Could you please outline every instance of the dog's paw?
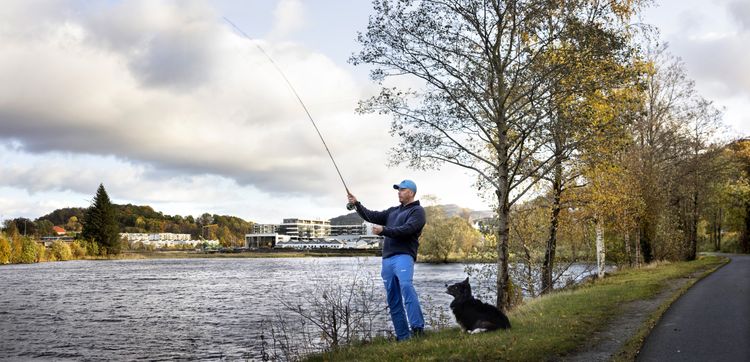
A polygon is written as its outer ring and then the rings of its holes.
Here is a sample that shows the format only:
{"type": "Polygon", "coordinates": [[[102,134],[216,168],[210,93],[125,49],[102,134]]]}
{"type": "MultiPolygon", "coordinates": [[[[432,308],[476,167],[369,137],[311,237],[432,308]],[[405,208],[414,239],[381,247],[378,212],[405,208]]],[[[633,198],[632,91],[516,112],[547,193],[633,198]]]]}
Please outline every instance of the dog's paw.
{"type": "Polygon", "coordinates": [[[469,334],[474,334],[481,333],[487,331],[487,329],[481,328],[477,328],[475,329],[467,332],[471,333],[469,334]]]}

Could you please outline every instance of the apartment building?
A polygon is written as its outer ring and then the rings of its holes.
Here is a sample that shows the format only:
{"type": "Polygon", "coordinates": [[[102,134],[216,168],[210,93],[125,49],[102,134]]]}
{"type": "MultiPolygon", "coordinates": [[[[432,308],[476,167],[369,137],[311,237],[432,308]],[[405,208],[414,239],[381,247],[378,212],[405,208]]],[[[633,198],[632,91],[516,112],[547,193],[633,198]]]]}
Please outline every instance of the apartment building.
{"type": "Polygon", "coordinates": [[[310,240],[323,238],[331,234],[331,226],[329,220],[301,219],[297,218],[291,218],[287,219],[283,219],[283,223],[278,226],[278,233],[284,235],[289,235],[292,241],[310,241],[310,240]]]}

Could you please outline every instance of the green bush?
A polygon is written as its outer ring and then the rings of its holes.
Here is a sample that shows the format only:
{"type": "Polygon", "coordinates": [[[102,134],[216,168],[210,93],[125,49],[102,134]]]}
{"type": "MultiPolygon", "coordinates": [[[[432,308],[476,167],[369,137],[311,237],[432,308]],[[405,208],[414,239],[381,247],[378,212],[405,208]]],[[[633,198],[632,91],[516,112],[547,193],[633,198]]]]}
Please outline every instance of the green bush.
{"type": "Polygon", "coordinates": [[[86,249],[80,240],[75,240],[70,246],[71,253],[73,258],[78,259],[83,259],[86,255],[86,249]]]}
{"type": "Polygon", "coordinates": [[[57,240],[53,242],[51,249],[51,255],[57,260],[62,261],[66,261],[72,259],[73,255],[70,247],[67,243],[57,240]]]}
{"type": "Polygon", "coordinates": [[[40,262],[47,261],[47,250],[44,244],[36,243],[35,241],[36,253],[36,257],[35,262],[40,262]]]}
{"type": "Polygon", "coordinates": [[[19,237],[14,241],[13,245],[16,250],[13,250],[12,254],[11,263],[33,263],[37,261],[37,256],[38,250],[35,242],[27,237],[19,237]]]}
{"type": "Polygon", "coordinates": [[[92,240],[86,240],[88,241],[84,241],[85,248],[86,250],[86,254],[92,256],[96,256],[100,255],[103,250],[101,250],[99,244],[96,242],[92,240]]]}

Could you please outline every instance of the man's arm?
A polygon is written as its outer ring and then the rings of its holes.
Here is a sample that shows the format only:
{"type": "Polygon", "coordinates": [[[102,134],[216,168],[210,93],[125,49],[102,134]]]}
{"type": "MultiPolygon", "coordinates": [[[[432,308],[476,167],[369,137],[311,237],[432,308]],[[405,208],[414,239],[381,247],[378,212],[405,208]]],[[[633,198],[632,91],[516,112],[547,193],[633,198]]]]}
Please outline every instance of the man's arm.
{"type": "Polygon", "coordinates": [[[391,209],[383,211],[375,211],[369,210],[362,205],[353,194],[349,194],[348,197],[349,202],[355,205],[357,214],[361,217],[366,221],[375,224],[382,225],[386,225],[388,215],[391,209]]]}
{"type": "Polygon", "coordinates": [[[420,207],[415,210],[409,216],[407,220],[404,224],[397,227],[384,227],[380,235],[387,236],[393,238],[399,238],[415,234],[424,227],[426,220],[424,209],[420,207]]]}

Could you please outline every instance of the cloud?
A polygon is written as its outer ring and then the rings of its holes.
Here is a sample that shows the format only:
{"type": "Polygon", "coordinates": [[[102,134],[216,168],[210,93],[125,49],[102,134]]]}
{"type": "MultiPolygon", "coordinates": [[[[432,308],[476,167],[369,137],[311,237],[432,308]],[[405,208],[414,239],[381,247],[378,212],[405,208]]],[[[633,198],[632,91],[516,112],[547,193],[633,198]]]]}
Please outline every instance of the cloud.
{"type": "Polygon", "coordinates": [[[750,31],[750,3],[744,0],[737,0],[731,1],[727,4],[727,10],[732,18],[740,27],[744,32],[750,31]]]}
{"type": "Polygon", "coordinates": [[[739,94],[744,94],[750,96],[750,73],[744,63],[737,60],[750,58],[750,49],[745,45],[750,43],[750,33],[741,33],[739,34],[725,34],[684,39],[675,39],[670,42],[671,47],[676,53],[681,54],[686,61],[686,65],[690,73],[698,82],[703,84],[711,97],[727,98],[739,94]]]}
{"type": "Polygon", "coordinates": [[[303,28],[305,24],[304,6],[300,0],[280,0],[274,11],[274,26],[269,35],[272,38],[280,39],[290,34],[303,28]]]}
{"type": "Polygon", "coordinates": [[[186,87],[197,86],[210,81],[220,50],[217,46],[224,30],[217,23],[218,14],[205,3],[197,1],[188,1],[181,3],[179,7],[166,5],[162,2],[146,1],[127,1],[92,11],[88,16],[81,19],[81,23],[86,30],[86,41],[91,43],[91,47],[100,47],[116,53],[126,60],[131,72],[144,85],[151,87],[186,87]]]}
{"type": "Polygon", "coordinates": [[[742,60],[750,57],[750,51],[746,46],[750,41],[750,5],[745,1],[732,0],[700,1],[689,1],[665,0],[655,7],[646,11],[647,22],[659,25],[665,41],[670,45],[669,51],[683,59],[690,78],[696,81],[696,87],[700,94],[715,102],[720,107],[726,107],[723,122],[733,129],[734,136],[746,136],[750,130],[750,126],[747,122],[748,104],[750,104],[750,73],[742,60]]]}
{"type": "MultiPolygon", "coordinates": [[[[313,128],[281,77],[254,45],[261,44],[284,70],[310,109],[331,147],[344,165],[382,153],[392,144],[380,120],[353,115],[355,104],[364,91],[345,70],[326,57],[291,43],[270,43],[259,40],[248,41],[223,24],[214,11],[200,2],[182,3],[144,1],[117,3],[108,7],[82,9],[79,13],[54,10],[59,17],[49,16],[46,25],[30,33],[0,33],[0,81],[11,86],[0,88],[0,140],[15,140],[24,152],[39,154],[58,152],[105,157],[114,156],[123,161],[177,174],[222,176],[267,192],[286,193],[307,193],[323,190],[338,179],[313,128]]],[[[34,11],[17,7],[6,13],[0,21],[18,22],[18,18],[34,11]]],[[[294,2],[280,4],[283,21],[294,18],[294,2]]]]}
{"type": "Polygon", "coordinates": [[[469,188],[473,178],[451,171],[428,173],[386,167],[388,150],[397,142],[388,133],[390,120],[379,115],[355,115],[356,102],[375,91],[375,87],[330,58],[285,38],[305,26],[304,9],[299,1],[280,1],[268,38],[248,40],[237,33],[221,19],[221,15],[204,1],[166,1],[86,2],[62,1],[9,2],[0,13],[0,103],[0,209],[4,215],[37,217],[59,207],[87,206],[99,183],[103,182],[114,202],[148,204],[168,214],[196,215],[203,212],[235,215],[254,221],[277,222],[283,217],[332,217],[344,213],[344,189],[310,121],[278,72],[256,46],[260,45],[284,72],[306,104],[330,148],[350,189],[375,210],[392,206],[396,201],[391,184],[405,178],[417,180],[422,194],[439,194],[443,201],[482,209],[469,188]]]}

